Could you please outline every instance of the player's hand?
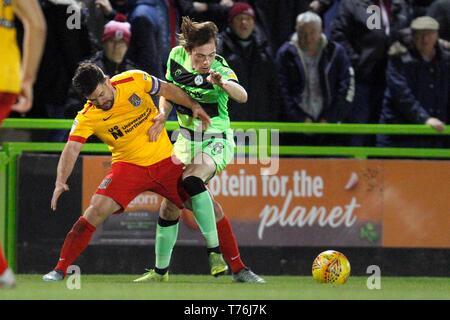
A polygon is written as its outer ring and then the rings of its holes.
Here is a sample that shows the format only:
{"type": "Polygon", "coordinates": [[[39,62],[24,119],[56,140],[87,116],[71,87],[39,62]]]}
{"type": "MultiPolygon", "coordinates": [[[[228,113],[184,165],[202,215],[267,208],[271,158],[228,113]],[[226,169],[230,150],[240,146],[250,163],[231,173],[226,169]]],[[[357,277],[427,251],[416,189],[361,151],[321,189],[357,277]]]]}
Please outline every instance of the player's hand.
{"type": "Polygon", "coordinates": [[[192,112],[193,114],[192,118],[196,118],[201,120],[202,124],[202,130],[206,130],[210,125],[211,124],[211,120],[209,116],[203,108],[198,104],[192,108],[192,112]]]}
{"type": "Polygon", "coordinates": [[[57,206],[57,202],[61,194],[66,191],[69,191],[69,187],[68,185],[64,183],[56,182],[55,184],[55,188],[53,194],[51,202],[51,209],[54,211],[56,211],[57,206]]]}
{"type": "Polygon", "coordinates": [[[24,80],[22,84],[22,90],[18,98],[18,102],[17,102],[11,107],[12,111],[18,112],[22,114],[23,115],[29,111],[31,109],[33,101],[33,85],[31,81],[28,81],[24,80]]]}
{"type": "Polygon", "coordinates": [[[210,70],[210,74],[207,78],[207,81],[214,85],[218,85],[218,86],[222,87],[224,83],[223,82],[222,75],[219,73],[213,70],[210,70]]]}
{"type": "Polygon", "coordinates": [[[436,118],[432,117],[429,117],[426,122],[424,123],[430,126],[434,129],[439,132],[443,132],[445,128],[445,123],[444,123],[440,120],[436,118]]]}
{"type": "Polygon", "coordinates": [[[147,133],[149,137],[150,141],[155,142],[153,141],[157,141],[158,138],[165,126],[166,118],[164,114],[160,113],[153,119],[153,124],[149,129],[147,133]]]}

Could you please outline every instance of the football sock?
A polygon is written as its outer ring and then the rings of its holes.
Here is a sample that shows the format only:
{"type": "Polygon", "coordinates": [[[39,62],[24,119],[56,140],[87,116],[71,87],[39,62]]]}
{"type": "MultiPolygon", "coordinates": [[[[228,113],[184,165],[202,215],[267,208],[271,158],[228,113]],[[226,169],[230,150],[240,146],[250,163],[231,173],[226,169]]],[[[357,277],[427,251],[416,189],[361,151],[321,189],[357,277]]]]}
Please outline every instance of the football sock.
{"type": "Polygon", "coordinates": [[[223,216],[221,220],[217,222],[217,227],[220,246],[220,249],[227,263],[230,267],[233,273],[237,273],[246,266],[241,259],[237,241],[233,232],[232,227],[227,217],[223,216]]]}
{"type": "Polygon", "coordinates": [[[219,242],[217,233],[217,229],[215,221],[214,209],[212,200],[203,182],[200,178],[193,176],[189,176],[182,181],[182,185],[191,198],[193,215],[206,241],[207,248],[219,247],[219,242]]]}
{"type": "Polygon", "coordinates": [[[179,227],[178,219],[174,221],[165,220],[159,217],[157,226],[156,235],[155,252],[156,258],[155,267],[155,271],[160,274],[164,274],[167,270],[169,266],[173,248],[176,242],[178,233],[178,225],[179,227]]]}
{"type": "Polygon", "coordinates": [[[1,248],[1,243],[0,246],[0,275],[4,273],[4,272],[8,267],[8,265],[5,257],[1,248]]]}
{"type": "Polygon", "coordinates": [[[65,275],[68,268],[84,250],[88,245],[92,236],[96,229],[96,227],[90,224],[84,217],[80,217],[67,235],[60,253],[60,257],[58,263],[55,268],[55,270],[62,271],[65,275]]]}

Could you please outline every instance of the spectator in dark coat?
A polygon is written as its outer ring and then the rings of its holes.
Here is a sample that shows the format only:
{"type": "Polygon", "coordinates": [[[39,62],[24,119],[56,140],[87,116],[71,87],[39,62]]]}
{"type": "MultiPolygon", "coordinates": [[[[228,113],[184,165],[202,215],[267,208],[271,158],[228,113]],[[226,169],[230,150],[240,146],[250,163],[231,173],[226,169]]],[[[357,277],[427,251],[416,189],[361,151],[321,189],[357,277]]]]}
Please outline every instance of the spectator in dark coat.
{"type": "Polygon", "coordinates": [[[440,38],[450,41],[450,0],[438,0],[431,5],[428,10],[427,15],[433,17],[439,22],[440,28],[439,32],[440,38]]]}
{"type": "Polygon", "coordinates": [[[137,64],[138,68],[147,72],[162,79],[163,75],[162,69],[163,63],[160,48],[162,47],[161,30],[161,26],[157,2],[160,0],[128,0],[127,13],[128,11],[128,20],[131,25],[132,36],[128,53],[128,57],[137,64]]]}
{"type": "MultiPolygon", "coordinates": [[[[401,0],[341,0],[338,13],[332,25],[331,39],[340,43],[345,48],[355,70],[356,87],[354,103],[349,117],[345,122],[358,123],[378,123],[385,85],[385,72],[387,60],[387,51],[390,45],[397,35],[399,29],[408,26],[405,3],[401,0]],[[377,6],[369,10],[369,6],[377,6]]],[[[367,137],[356,135],[352,140],[352,145],[372,145],[375,139],[371,136],[367,137]]]]}
{"type": "Polygon", "coordinates": [[[223,56],[230,66],[236,73],[240,83],[247,91],[249,96],[247,104],[239,104],[230,99],[228,103],[229,107],[228,109],[230,117],[232,121],[277,121],[279,112],[279,91],[277,83],[275,67],[273,61],[267,42],[263,41],[255,29],[255,14],[253,9],[249,4],[243,3],[236,3],[232,8],[228,16],[229,26],[226,31],[220,34],[217,53],[223,56]]]}
{"type": "Polygon", "coordinates": [[[354,91],[354,82],[353,71],[348,57],[343,47],[336,43],[328,40],[322,32],[322,22],[320,16],[311,12],[306,12],[298,16],[296,30],[290,41],[285,43],[278,51],[276,61],[283,103],[282,110],[282,120],[293,122],[324,122],[335,123],[343,120],[353,99],[354,91]]]}
{"type": "MultiPolygon", "coordinates": [[[[449,119],[450,107],[450,54],[443,49],[438,43],[438,31],[439,25],[437,21],[430,17],[419,17],[410,24],[413,31],[413,43],[407,46],[396,44],[390,52],[390,56],[387,73],[387,87],[385,95],[380,123],[395,124],[427,124],[437,131],[443,131],[449,119]]],[[[444,147],[445,143],[444,136],[418,136],[378,135],[377,146],[400,147],[444,147]]]]}
{"type": "Polygon", "coordinates": [[[213,21],[218,27],[219,31],[223,31],[227,26],[227,18],[228,12],[233,5],[235,1],[233,0],[199,0],[195,1],[189,0],[175,0],[180,8],[181,12],[183,16],[188,16],[199,22],[206,21],[213,21]]]}
{"type": "MultiPolygon", "coordinates": [[[[86,16],[86,11],[81,9],[77,2],[73,0],[67,1],[46,0],[40,1],[47,25],[47,35],[45,47],[36,82],[34,88],[34,106],[26,116],[33,118],[43,118],[60,119],[64,118],[64,104],[67,92],[71,84],[71,78],[79,62],[92,54],[92,48],[89,36],[88,30],[85,24],[86,16]],[[80,15],[75,15],[78,11],[80,15]]],[[[44,140],[55,141],[60,141],[59,131],[49,130],[51,131],[41,130],[32,133],[32,139],[36,141],[44,140]]],[[[0,44],[1,50],[4,43],[0,44]]]]}

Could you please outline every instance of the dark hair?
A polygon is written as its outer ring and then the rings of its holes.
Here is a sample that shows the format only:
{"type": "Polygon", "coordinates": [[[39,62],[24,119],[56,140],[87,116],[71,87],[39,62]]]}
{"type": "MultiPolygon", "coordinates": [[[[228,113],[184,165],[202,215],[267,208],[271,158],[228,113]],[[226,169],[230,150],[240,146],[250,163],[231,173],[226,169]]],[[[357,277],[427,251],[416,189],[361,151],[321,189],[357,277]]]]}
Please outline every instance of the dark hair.
{"type": "Polygon", "coordinates": [[[84,97],[86,97],[94,92],[98,85],[98,84],[102,84],[106,81],[103,71],[96,65],[90,62],[81,62],[75,72],[72,82],[73,87],[78,93],[84,97]]]}
{"type": "Polygon", "coordinates": [[[196,47],[201,46],[207,43],[212,39],[217,43],[217,38],[218,28],[214,23],[209,21],[200,23],[192,21],[189,17],[182,17],[181,32],[179,36],[180,45],[184,47],[188,51],[196,47]]]}

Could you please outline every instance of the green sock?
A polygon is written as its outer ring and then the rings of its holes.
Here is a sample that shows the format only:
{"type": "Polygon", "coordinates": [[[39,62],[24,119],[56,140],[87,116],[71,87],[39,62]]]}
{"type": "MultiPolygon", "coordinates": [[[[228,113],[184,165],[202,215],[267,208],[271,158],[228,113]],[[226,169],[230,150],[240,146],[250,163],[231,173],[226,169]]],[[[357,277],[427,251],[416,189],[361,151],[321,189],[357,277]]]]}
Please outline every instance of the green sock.
{"type": "Polygon", "coordinates": [[[204,191],[192,197],[191,196],[192,207],[195,219],[205,239],[207,248],[219,247],[219,243],[214,211],[213,203],[209,194],[208,191],[204,191]]]}
{"type": "Polygon", "coordinates": [[[176,223],[176,224],[169,226],[164,227],[159,225],[159,222],[157,225],[155,244],[156,263],[155,264],[156,268],[163,269],[168,268],[171,259],[172,251],[177,239],[179,222],[176,223]]]}

